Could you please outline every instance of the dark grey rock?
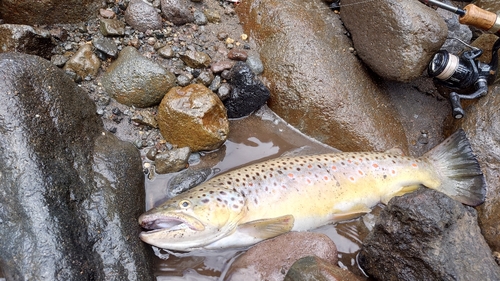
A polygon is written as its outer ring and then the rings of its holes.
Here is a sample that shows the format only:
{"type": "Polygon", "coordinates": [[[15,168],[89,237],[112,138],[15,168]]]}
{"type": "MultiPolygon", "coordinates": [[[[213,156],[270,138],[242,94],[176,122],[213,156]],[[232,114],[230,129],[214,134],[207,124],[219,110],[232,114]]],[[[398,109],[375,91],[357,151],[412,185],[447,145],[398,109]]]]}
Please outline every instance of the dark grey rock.
{"type": "Polygon", "coordinates": [[[167,193],[170,198],[190,189],[191,188],[200,184],[206,180],[212,173],[212,168],[202,168],[200,169],[188,169],[179,173],[170,179],[168,183],[168,189],[167,193]]]}
{"type": "Polygon", "coordinates": [[[49,32],[44,30],[34,28],[26,25],[6,24],[0,24],[0,52],[18,52],[36,55],[49,59],[55,46],[51,39],[51,36],[49,32]]]}
{"type": "Polygon", "coordinates": [[[477,214],[473,208],[465,206],[445,195],[436,191],[422,188],[421,190],[391,199],[388,205],[381,213],[374,228],[364,241],[358,261],[366,273],[378,280],[489,280],[500,280],[500,268],[495,262],[490,249],[486,243],[477,223],[477,214]]]}
{"type": "Polygon", "coordinates": [[[131,144],[119,141],[112,135],[105,133],[93,101],[59,69],[48,61],[35,56],[13,53],[0,54],[0,97],[3,101],[0,107],[0,234],[0,262],[6,280],[155,280],[147,249],[138,238],[139,229],[134,221],[144,209],[144,179],[142,173],[140,154],[131,144]]]}
{"type": "Polygon", "coordinates": [[[255,78],[255,75],[245,62],[237,62],[230,71],[230,84],[232,88],[230,96],[224,100],[224,104],[227,109],[227,114],[229,118],[238,118],[246,116],[258,109],[267,102],[270,97],[270,90],[261,82],[255,78]]]}
{"type": "Polygon", "coordinates": [[[120,53],[118,58],[108,69],[101,79],[102,84],[108,94],[109,94],[119,102],[128,106],[147,107],[159,104],[166,92],[175,85],[175,76],[156,63],[151,61],[143,56],[133,47],[127,45],[120,53]]]}
{"type": "Polygon", "coordinates": [[[177,25],[182,25],[187,23],[194,22],[195,19],[193,13],[188,9],[191,4],[189,0],[161,0],[161,10],[166,20],[171,22],[177,25]]]}
{"type": "Polygon", "coordinates": [[[375,72],[386,79],[404,82],[408,82],[420,76],[425,69],[432,56],[440,49],[448,34],[447,27],[443,19],[432,9],[417,1],[406,1],[394,0],[372,1],[367,2],[362,5],[355,5],[359,0],[343,0],[341,18],[351,35],[355,50],[361,59],[375,72]]]}
{"type": "Polygon", "coordinates": [[[162,25],[162,21],[160,15],[152,5],[141,0],[131,0],[125,12],[125,22],[135,29],[139,31],[144,32],[149,29],[154,30],[161,29],[162,25]]]}
{"type": "Polygon", "coordinates": [[[62,55],[53,55],[51,58],[51,62],[55,65],[61,68],[62,68],[69,59],[69,57],[62,55]]]}
{"type": "Polygon", "coordinates": [[[104,54],[109,57],[116,58],[118,55],[118,50],[117,46],[114,41],[108,38],[103,38],[97,37],[92,40],[92,43],[95,48],[100,52],[104,54]]]}

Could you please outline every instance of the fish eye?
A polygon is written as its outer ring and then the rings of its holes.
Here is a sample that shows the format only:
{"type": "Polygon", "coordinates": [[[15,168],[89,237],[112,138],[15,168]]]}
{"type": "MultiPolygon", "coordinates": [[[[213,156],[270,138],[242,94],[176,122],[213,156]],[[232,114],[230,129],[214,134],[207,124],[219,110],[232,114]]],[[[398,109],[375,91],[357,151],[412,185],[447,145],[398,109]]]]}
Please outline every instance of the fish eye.
{"type": "Polygon", "coordinates": [[[183,200],[179,202],[179,206],[183,208],[188,208],[190,205],[190,201],[186,200],[183,200]]]}

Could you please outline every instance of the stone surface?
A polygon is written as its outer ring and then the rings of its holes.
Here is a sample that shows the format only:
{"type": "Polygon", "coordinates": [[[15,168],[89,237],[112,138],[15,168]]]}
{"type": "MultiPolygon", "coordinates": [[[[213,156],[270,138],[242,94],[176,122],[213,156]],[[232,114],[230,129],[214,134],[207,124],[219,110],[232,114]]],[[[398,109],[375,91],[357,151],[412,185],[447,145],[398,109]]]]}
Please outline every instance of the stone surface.
{"type": "Polygon", "coordinates": [[[189,0],[161,0],[161,9],[163,16],[166,20],[171,22],[177,25],[182,25],[187,23],[194,22],[194,17],[193,13],[189,10],[190,2],[189,0]]]}
{"type": "Polygon", "coordinates": [[[104,58],[109,57],[116,58],[118,55],[118,49],[116,43],[112,40],[108,38],[104,38],[96,37],[98,38],[93,38],[92,43],[94,47],[95,47],[97,52],[102,52],[100,53],[104,54],[104,58]]]}
{"type": "Polygon", "coordinates": [[[125,31],[125,23],[119,20],[113,19],[101,19],[100,22],[100,32],[105,36],[120,36],[124,35],[125,31]]]}
{"type": "Polygon", "coordinates": [[[0,262],[4,276],[8,280],[155,280],[147,249],[137,237],[140,230],[135,221],[145,207],[144,182],[139,151],[129,143],[120,141],[112,135],[105,133],[93,102],[83,90],[74,83],[59,69],[48,61],[35,56],[13,53],[0,54],[0,96],[3,102],[0,106],[0,233],[0,262]]]}
{"type": "Polygon", "coordinates": [[[360,58],[375,72],[386,79],[407,82],[421,76],[432,56],[439,50],[446,39],[448,32],[447,26],[443,19],[432,9],[417,1],[393,0],[370,1],[361,5],[353,5],[357,0],[347,0],[342,3],[341,19],[352,36],[354,47],[360,58]]]}
{"type": "Polygon", "coordinates": [[[46,0],[42,1],[22,0],[2,0],[0,3],[0,17],[7,23],[34,25],[52,24],[61,23],[74,23],[83,22],[96,17],[98,11],[102,4],[102,1],[96,0],[46,0]]]}
{"type": "Polygon", "coordinates": [[[128,5],[127,9],[125,12],[125,20],[127,24],[131,26],[135,29],[139,31],[144,32],[149,29],[153,30],[157,29],[161,29],[162,25],[162,20],[160,15],[152,5],[144,1],[140,0],[132,0],[128,5]]]}
{"type": "Polygon", "coordinates": [[[294,262],[301,258],[313,255],[315,255],[333,264],[337,263],[337,250],[335,244],[326,235],[317,233],[307,232],[289,232],[272,239],[264,241],[252,247],[234,261],[231,265],[226,275],[225,281],[238,281],[242,280],[251,281],[259,281],[263,280],[272,281],[280,281],[284,280],[286,274],[294,262]]]}
{"type": "Polygon", "coordinates": [[[382,210],[374,228],[363,242],[358,261],[367,274],[378,280],[471,280],[500,280],[500,268],[495,262],[491,251],[483,237],[477,223],[477,214],[473,208],[465,206],[445,195],[433,190],[423,188],[415,192],[391,199],[386,208],[382,210]]]}
{"type": "Polygon", "coordinates": [[[188,159],[191,151],[189,147],[184,147],[176,149],[169,150],[156,154],[155,159],[155,171],[160,174],[172,173],[180,171],[188,167],[188,159]]]}
{"type": "Polygon", "coordinates": [[[83,44],[74,55],[69,58],[64,67],[65,70],[71,70],[83,78],[90,76],[95,77],[98,73],[101,62],[98,57],[94,53],[90,44],[83,44]]]}
{"type": "Polygon", "coordinates": [[[103,86],[108,93],[119,102],[126,105],[140,107],[147,107],[159,104],[167,91],[175,85],[175,76],[156,63],[144,57],[133,47],[128,46],[122,49],[117,60],[111,65],[103,76],[101,81],[103,86]]]}
{"type": "Polygon", "coordinates": [[[13,24],[0,24],[0,53],[7,52],[18,52],[40,56],[48,59],[52,56],[52,51],[55,45],[52,41],[50,33],[41,29],[36,29],[30,26],[13,24]]]}
{"type": "Polygon", "coordinates": [[[174,87],[164,97],[159,106],[157,119],[161,133],[166,141],[178,147],[189,147],[194,152],[204,150],[213,150],[219,148],[227,138],[229,131],[229,124],[224,106],[218,97],[204,85],[198,84],[192,84],[185,87],[174,87]]]}
{"type": "Polygon", "coordinates": [[[211,62],[211,59],[209,55],[203,52],[189,50],[184,53],[180,54],[180,56],[181,60],[185,62],[184,63],[190,67],[195,68],[204,68],[209,66],[211,62]]]}
{"type": "Polygon", "coordinates": [[[228,97],[223,99],[224,105],[227,110],[227,114],[229,118],[238,118],[247,116],[265,104],[270,97],[270,91],[263,83],[256,78],[253,72],[245,62],[237,62],[231,69],[229,73],[231,89],[228,97]]]}
{"type": "Polygon", "coordinates": [[[310,256],[299,259],[295,262],[288,271],[283,281],[355,281],[360,281],[365,279],[358,276],[347,270],[343,269],[336,265],[330,263],[322,259],[315,256],[310,256]]]}
{"type": "Polygon", "coordinates": [[[498,137],[500,134],[500,117],[498,113],[500,106],[500,85],[496,85],[490,88],[490,92],[486,96],[476,100],[466,108],[466,116],[458,122],[454,123],[454,129],[462,128],[467,132],[471,145],[479,160],[488,185],[487,198],[484,204],[478,207],[479,222],[482,232],[493,251],[500,251],[500,225],[498,219],[500,215],[500,176],[500,140],[498,137]]]}
{"type": "Polygon", "coordinates": [[[271,98],[268,103],[272,110],[302,132],[320,141],[344,151],[359,151],[374,150],[383,151],[399,145],[406,152],[407,140],[401,124],[394,116],[394,109],[381,87],[374,82],[373,78],[354,54],[347,51],[352,46],[339,17],[328,9],[321,0],[306,1],[294,0],[289,1],[263,0],[258,2],[252,1],[242,1],[236,8],[246,33],[256,41],[265,70],[262,74],[264,83],[271,90],[271,98]]]}

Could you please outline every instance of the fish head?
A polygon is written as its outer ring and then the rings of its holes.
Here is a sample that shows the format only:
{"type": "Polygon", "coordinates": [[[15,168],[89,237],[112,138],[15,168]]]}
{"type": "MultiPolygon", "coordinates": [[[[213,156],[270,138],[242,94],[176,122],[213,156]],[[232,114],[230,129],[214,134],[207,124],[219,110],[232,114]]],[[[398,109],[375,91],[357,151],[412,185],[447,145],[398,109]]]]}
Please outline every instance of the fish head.
{"type": "Polygon", "coordinates": [[[179,251],[188,251],[199,249],[233,233],[242,217],[244,216],[246,208],[245,206],[246,202],[244,197],[234,189],[221,188],[209,188],[199,187],[174,197],[141,215],[138,220],[140,225],[147,230],[140,233],[140,239],[147,243],[160,248],[179,251]]]}

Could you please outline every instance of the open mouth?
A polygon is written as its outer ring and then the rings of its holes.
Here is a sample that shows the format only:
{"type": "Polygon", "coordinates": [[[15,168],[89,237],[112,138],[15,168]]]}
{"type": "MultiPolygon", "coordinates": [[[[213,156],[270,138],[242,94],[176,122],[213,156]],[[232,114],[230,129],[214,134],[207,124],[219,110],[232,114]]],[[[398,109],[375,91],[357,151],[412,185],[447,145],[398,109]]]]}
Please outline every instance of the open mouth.
{"type": "Polygon", "coordinates": [[[189,216],[179,215],[172,216],[168,216],[156,214],[151,214],[147,215],[142,215],[139,219],[140,226],[148,230],[146,233],[151,233],[161,231],[170,231],[188,228],[197,231],[205,229],[202,223],[197,220],[189,216]]]}

